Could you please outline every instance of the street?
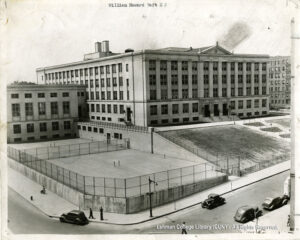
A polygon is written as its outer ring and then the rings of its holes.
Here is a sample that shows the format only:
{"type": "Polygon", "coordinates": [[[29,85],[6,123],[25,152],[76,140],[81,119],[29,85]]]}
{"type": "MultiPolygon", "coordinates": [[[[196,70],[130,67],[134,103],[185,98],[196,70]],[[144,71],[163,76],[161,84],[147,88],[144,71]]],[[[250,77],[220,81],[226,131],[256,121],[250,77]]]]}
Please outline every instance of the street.
{"type": "MultiPolygon", "coordinates": [[[[122,226],[97,223],[91,223],[85,226],[80,226],[64,223],[60,223],[58,219],[51,219],[45,215],[18,194],[9,188],[8,191],[8,226],[11,231],[16,234],[119,234],[134,234],[138,233],[143,234],[156,234],[181,233],[181,230],[177,229],[177,224],[181,225],[184,221],[188,227],[202,227],[213,226],[218,223],[222,229],[196,229],[188,230],[189,234],[238,232],[238,229],[232,229],[232,224],[238,224],[232,219],[238,207],[245,205],[256,205],[260,207],[266,196],[280,196],[283,192],[283,183],[290,172],[285,172],[228,194],[224,196],[228,202],[224,205],[212,210],[202,209],[200,205],[195,206],[179,212],[141,224],[129,226],[122,226]],[[227,223],[229,227],[224,229],[227,223]],[[175,228],[169,230],[165,228],[175,228]]],[[[158,214],[154,208],[153,212],[154,216],[158,214]]],[[[268,214],[265,210],[263,214],[268,214]]]]}

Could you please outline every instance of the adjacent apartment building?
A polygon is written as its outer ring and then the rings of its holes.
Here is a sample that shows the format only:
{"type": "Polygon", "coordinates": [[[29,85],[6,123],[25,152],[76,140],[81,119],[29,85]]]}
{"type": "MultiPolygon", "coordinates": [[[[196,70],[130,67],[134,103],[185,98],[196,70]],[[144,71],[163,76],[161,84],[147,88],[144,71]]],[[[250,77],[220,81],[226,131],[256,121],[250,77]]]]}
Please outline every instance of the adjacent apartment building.
{"type": "Polygon", "coordinates": [[[17,83],[7,86],[7,139],[8,143],[53,139],[73,137],[76,136],[77,128],[76,123],[79,119],[85,117],[87,109],[85,95],[86,95],[85,86],[73,85],[41,85],[26,83],[17,83]]]}
{"type": "Polygon", "coordinates": [[[112,53],[109,49],[109,41],[95,42],[95,52],[85,55],[83,61],[76,62],[41,68],[36,69],[38,83],[51,84],[86,84],[87,100],[90,121],[96,121],[122,123],[129,125],[148,126],[228,120],[233,116],[241,118],[267,115],[269,111],[269,95],[268,66],[269,56],[252,54],[234,54],[218,45],[200,48],[187,48],[171,47],[159,49],[135,51],[129,48],[123,53],[112,53]]]}
{"type": "Polygon", "coordinates": [[[286,108],[290,108],[291,98],[291,70],[290,57],[286,56],[276,56],[274,57],[270,57],[269,62],[269,71],[270,91],[269,89],[270,95],[270,108],[273,109],[286,108]]]}

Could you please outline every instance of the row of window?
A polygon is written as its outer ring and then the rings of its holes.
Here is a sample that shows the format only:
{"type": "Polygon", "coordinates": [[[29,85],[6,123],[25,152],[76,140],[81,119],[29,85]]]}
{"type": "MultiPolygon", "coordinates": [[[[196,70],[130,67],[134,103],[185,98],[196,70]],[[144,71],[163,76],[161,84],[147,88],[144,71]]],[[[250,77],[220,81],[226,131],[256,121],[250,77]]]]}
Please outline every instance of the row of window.
{"type": "MultiPolygon", "coordinates": [[[[52,135],[53,140],[54,139],[57,139],[61,137],[60,134],[56,134],[52,135]]],[[[46,135],[42,135],[44,136],[40,136],[39,140],[44,140],[48,139],[48,136],[46,135]]],[[[34,136],[29,136],[31,137],[27,137],[27,141],[32,141],[36,140],[34,136]]],[[[22,140],[22,138],[14,138],[14,142],[21,142],[22,140]]],[[[62,136],[67,137],[72,137],[72,134],[70,133],[66,133],[62,136]]]]}
{"type": "MultiPolygon", "coordinates": [[[[183,113],[188,113],[192,112],[193,113],[198,113],[199,111],[199,104],[197,103],[185,103],[181,104],[170,104],[172,105],[164,104],[160,105],[160,114],[162,115],[166,115],[170,113],[175,114],[183,113]],[[181,107],[181,113],[179,110],[180,105],[181,107]],[[170,111],[171,108],[171,113],[170,111]]],[[[236,102],[239,110],[244,108],[244,101],[246,104],[245,103],[246,108],[251,108],[254,106],[254,108],[259,108],[260,106],[259,105],[260,101],[259,99],[255,99],[253,104],[253,100],[244,100],[230,101],[230,106],[232,110],[236,110],[236,102]]],[[[150,108],[150,115],[153,116],[158,115],[158,106],[156,105],[151,105],[150,108]]],[[[266,107],[267,105],[267,99],[262,99],[262,107],[266,107]]]]}
{"type": "MultiPolygon", "coordinates": [[[[39,125],[39,132],[47,132],[48,130],[48,123],[46,122],[40,122],[39,125]]],[[[20,134],[22,133],[21,128],[21,124],[14,124],[13,127],[13,133],[16,134],[20,134]]],[[[35,132],[34,123],[29,123],[25,125],[27,126],[26,127],[27,133],[33,133],[35,132]]],[[[53,122],[51,123],[52,129],[52,131],[58,131],[60,130],[59,126],[59,122],[53,122]]],[[[64,130],[70,130],[71,128],[71,122],[69,121],[64,121],[63,124],[64,124],[63,127],[64,130]]]]}
{"type": "Polygon", "coordinates": [[[114,105],[108,104],[88,104],[88,112],[90,109],[90,112],[99,112],[100,114],[100,110],[101,108],[101,113],[112,113],[116,114],[120,113],[121,114],[125,113],[124,106],[125,105],[120,105],[112,104],[114,105]]]}
{"type": "MultiPolygon", "coordinates": [[[[166,60],[163,60],[159,61],[159,67],[161,71],[166,71],[167,69],[167,62],[166,60]]],[[[149,71],[155,71],[156,69],[156,61],[154,60],[149,60],[149,71]]],[[[181,70],[183,71],[187,71],[188,69],[188,61],[182,61],[181,64],[181,70]]],[[[171,61],[171,70],[178,70],[178,61],[171,61]]],[[[212,64],[213,70],[217,71],[219,66],[219,62],[212,62],[212,64]]],[[[221,67],[223,71],[227,71],[227,62],[221,62],[221,67]]],[[[198,65],[197,67],[197,62],[193,61],[192,64],[192,69],[193,71],[197,71],[198,65]]],[[[246,71],[251,71],[251,67],[252,63],[248,62],[245,65],[246,71]]],[[[202,64],[204,64],[204,70],[209,70],[209,63],[211,62],[206,61],[202,64]]],[[[238,62],[238,71],[243,71],[243,62],[238,62]]],[[[235,71],[235,62],[230,62],[230,67],[231,71],[235,71]]],[[[259,63],[254,63],[254,70],[257,71],[259,70],[259,63]]],[[[267,67],[267,63],[262,63],[262,70],[265,71],[267,67]]]]}
{"type": "MultiPolygon", "coordinates": [[[[156,74],[150,74],[149,77],[149,85],[152,86],[158,85],[157,84],[156,74]]],[[[162,74],[161,76],[160,74],[160,86],[164,86],[168,85],[167,75],[166,74],[162,74]]],[[[178,85],[178,75],[176,74],[172,74],[171,77],[171,85],[178,85]]],[[[181,76],[182,80],[182,85],[188,85],[188,75],[184,74],[181,76]]],[[[192,76],[192,85],[198,84],[198,75],[194,74],[192,76]]],[[[209,75],[204,73],[203,78],[203,83],[205,84],[209,84],[209,75]]],[[[213,84],[218,84],[219,79],[217,74],[212,75],[213,84]]],[[[244,82],[243,75],[239,73],[237,80],[238,80],[238,84],[243,84],[244,82]]],[[[225,74],[221,76],[221,80],[222,84],[227,84],[227,74],[226,76],[225,74]]],[[[245,79],[246,83],[251,84],[251,75],[247,74],[245,79]]],[[[236,81],[235,75],[230,75],[230,80],[231,84],[235,84],[235,79],[236,81]]],[[[255,73],[254,78],[254,83],[259,83],[259,75],[255,73]]],[[[266,74],[262,74],[262,83],[266,83],[267,79],[266,74]]]]}
{"type": "MultiPolygon", "coordinates": [[[[182,120],[182,122],[180,118],[165,119],[157,120],[151,120],[150,123],[151,125],[164,124],[178,123],[181,122],[185,123],[193,121],[199,121],[199,117],[183,117],[182,120]]],[[[250,117],[252,116],[252,112],[248,112],[246,113],[238,113],[237,115],[240,117],[250,117]]],[[[255,113],[254,111],[254,116],[259,116],[260,114],[260,112],[256,111],[255,113]]],[[[267,111],[262,111],[262,114],[265,115],[267,114],[267,111]]]]}
{"type": "MultiPolygon", "coordinates": [[[[20,117],[21,114],[20,105],[19,103],[14,103],[16,104],[12,104],[12,116],[15,117],[20,117]]],[[[25,103],[25,116],[33,116],[34,114],[34,112],[33,103],[25,103]]],[[[39,102],[37,103],[38,109],[38,115],[46,115],[46,102],[39,102]]],[[[51,102],[50,105],[51,115],[57,115],[58,113],[58,102],[51,102]]],[[[66,101],[64,101],[63,103],[62,101],[63,114],[70,114],[70,102],[66,101]]]]}
{"type": "MultiPolygon", "coordinates": [[[[112,91],[114,92],[109,91],[105,92],[106,91],[101,91],[101,100],[124,100],[124,96],[123,91],[112,91]]],[[[99,91],[93,92],[87,92],[87,99],[94,100],[100,100],[100,93],[99,91]]],[[[131,99],[130,98],[129,91],[127,91],[127,100],[131,99]]]]}
{"type": "MultiPolygon", "coordinates": [[[[123,70],[122,63],[118,63],[118,64],[107,65],[105,66],[101,66],[86,68],[72,70],[57,72],[49,73],[45,74],[45,80],[62,79],[66,78],[70,78],[82,76],[91,76],[100,74],[104,74],[117,73],[117,70],[120,74],[123,70]]],[[[129,68],[128,64],[126,64],[126,72],[128,72],[129,68]]]]}
{"type": "Polygon", "coordinates": [[[283,100],[285,99],[281,100],[274,99],[276,100],[271,100],[271,103],[274,104],[289,104],[290,102],[290,100],[288,99],[283,100]]]}
{"type": "MultiPolygon", "coordinates": [[[[123,77],[119,77],[117,82],[117,78],[115,77],[114,77],[112,79],[112,85],[111,82],[111,78],[102,78],[100,79],[101,81],[99,83],[99,79],[96,79],[95,80],[95,84],[94,86],[94,81],[93,79],[87,80],[85,80],[85,84],[90,86],[92,89],[95,85],[96,88],[101,86],[101,88],[107,86],[105,87],[115,86],[119,85],[120,87],[123,86],[123,77]],[[100,84],[102,85],[99,85],[100,84]]],[[[126,79],[126,86],[129,87],[129,79],[126,79]]]]}
{"type": "MultiPolygon", "coordinates": [[[[82,125],[84,126],[82,126],[78,125],[78,130],[80,130],[92,132],[102,134],[104,134],[104,129],[102,128],[87,126],[82,125]]],[[[122,139],[122,134],[120,133],[113,133],[113,138],[118,139],[122,139]]]]}
{"type": "MultiPolygon", "coordinates": [[[[227,97],[227,88],[222,88],[221,92],[221,96],[219,96],[219,92],[218,88],[213,88],[212,97],[227,97]]],[[[251,87],[247,87],[246,90],[246,96],[257,95],[255,96],[260,95],[259,92],[259,87],[254,87],[254,94],[251,93],[251,87]]],[[[181,91],[181,98],[184,99],[190,98],[188,88],[183,88],[181,91]]],[[[173,99],[179,99],[179,90],[177,89],[172,89],[170,98],[173,99]]],[[[169,99],[168,94],[168,89],[161,89],[160,92],[161,94],[160,99],[169,99]]],[[[151,89],[150,92],[150,100],[158,100],[157,95],[157,90],[155,89],[151,89]]],[[[192,94],[191,98],[198,98],[198,88],[193,88],[192,90],[192,94]]],[[[244,96],[243,87],[239,87],[238,89],[237,87],[237,96],[244,96]]],[[[205,86],[204,91],[204,98],[206,98],[210,97],[209,94],[209,88],[205,86]]],[[[261,88],[262,90],[261,95],[266,95],[267,93],[267,89],[265,86],[261,88]]],[[[235,88],[231,88],[230,94],[233,98],[236,94],[235,92],[235,88]]]]}
{"type": "Polygon", "coordinates": [[[282,60],[270,61],[270,64],[273,65],[274,65],[289,64],[289,60],[285,59],[282,60]]]}
{"type": "MultiPolygon", "coordinates": [[[[17,93],[12,93],[11,96],[12,99],[17,99],[19,98],[19,94],[17,93]]],[[[51,92],[50,95],[51,98],[58,97],[58,93],[56,92],[51,92]]],[[[45,93],[37,93],[37,97],[40,98],[45,98],[45,93]]],[[[32,98],[32,93],[25,93],[24,96],[26,98],[32,98]]],[[[62,92],[62,97],[69,97],[69,92],[62,92]]],[[[79,95],[79,92],[78,93],[79,95]]]]}

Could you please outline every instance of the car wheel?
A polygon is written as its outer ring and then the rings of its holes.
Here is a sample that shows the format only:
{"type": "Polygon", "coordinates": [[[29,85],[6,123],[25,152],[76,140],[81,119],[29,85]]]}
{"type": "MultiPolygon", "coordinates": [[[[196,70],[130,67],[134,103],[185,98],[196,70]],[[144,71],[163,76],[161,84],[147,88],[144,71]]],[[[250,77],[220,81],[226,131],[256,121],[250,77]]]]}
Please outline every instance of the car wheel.
{"type": "Polygon", "coordinates": [[[60,222],[64,222],[66,221],[62,218],[60,218],[60,222]]]}

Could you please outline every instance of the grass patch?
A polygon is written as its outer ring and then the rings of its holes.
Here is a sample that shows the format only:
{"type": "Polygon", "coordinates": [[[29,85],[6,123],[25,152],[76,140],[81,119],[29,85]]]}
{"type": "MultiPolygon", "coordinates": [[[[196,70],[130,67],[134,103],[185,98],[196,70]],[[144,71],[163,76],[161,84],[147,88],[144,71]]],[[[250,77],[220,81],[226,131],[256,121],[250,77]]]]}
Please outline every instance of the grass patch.
{"type": "Polygon", "coordinates": [[[277,127],[268,127],[266,128],[261,128],[260,130],[268,132],[281,132],[282,130],[277,127]]]}
{"type": "Polygon", "coordinates": [[[289,133],[287,134],[283,134],[279,135],[280,137],[285,138],[290,138],[290,134],[289,133]]]}
{"type": "Polygon", "coordinates": [[[266,121],[269,123],[273,123],[278,124],[286,128],[290,128],[291,126],[291,119],[287,118],[283,119],[270,120],[266,121]]]}
{"type": "Polygon", "coordinates": [[[251,126],[260,127],[265,126],[263,123],[259,122],[254,122],[252,123],[245,123],[243,124],[247,126],[251,126]]]}

